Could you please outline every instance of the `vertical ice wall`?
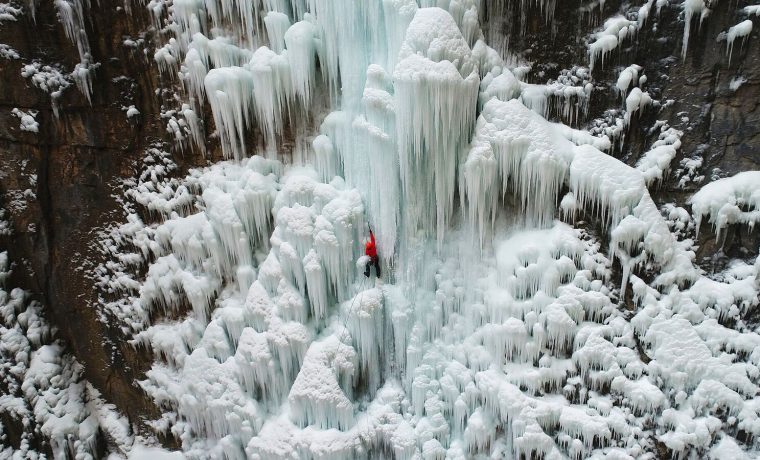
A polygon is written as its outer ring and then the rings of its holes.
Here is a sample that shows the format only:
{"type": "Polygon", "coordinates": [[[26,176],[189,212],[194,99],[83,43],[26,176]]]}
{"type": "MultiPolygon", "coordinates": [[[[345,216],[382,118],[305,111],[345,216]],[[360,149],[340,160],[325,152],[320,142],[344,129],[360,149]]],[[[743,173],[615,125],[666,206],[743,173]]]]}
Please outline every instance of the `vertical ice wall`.
{"type": "MultiPolygon", "coordinates": [[[[755,403],[758,335],[751,331],[731,333],[713,323],[757,306],[757,264],[737,265],[722,283],[702,277],[693,266],[690,242],[676,240],[647,191],[649,168],[633,169],[603,152],[611,140],[545,121],[553,100],[588,100],[589,73],[577,68],[556,85],[528,85],[484,42],[477,24],[479,2],[364,1],[254,2],[252,18],[236,15],[234,4],[175,2],[171,7],[179,35],[157,59],[179,72],[198,103],[208,100],[229,161],[194,173],[180,185],[165,188],[147,175],[140,198],[160,211],[166,222],[148,227],[134,217],[126,240],[141,251],[122,260],[149,260],[145,280],[113,279],[114,288],[133,294],[122,317],[158,357],[142,386],[168,412],[158,425],[169,426],[191,456],[238,458],[362,458],[387,451],[400,458],[445,458],[539,456],[547,457],[638,456],[654,450],[661,441],[675,454],[700,451],[720,435],[731,442],[738,426],[755,433],[759,407],[755,403]],[[249,140],[256,125],[274,154],[285,127],[311,118],[322,120],[305,167],[263,160],[249,140]],[[368,221],[378,236],[386,284],[365,280],[357,263],[368,221]],[[585,231],[555,221],[558,205],[566,217],[582,213],[601,222],[609,247],[585,231]],[[719,422],[709,392],[720,393],[736,423],[719,422]],[[331,113],[315,114],[316,99],[330,99],[331,113]],[[649,285],[636,275],[643,266],[658,273],[649,285]],[[167,322],[149,325],[150,313],[166,313],[167,322]],[[458,189],[463,219],[453,219],[458,189]],[[684,377],[705,370],[710,382],[684,377]],[[635,317],[619,305],[631,298],[635,317]],[[692,356],[675,353],[682,344],[695,352],[692,356]]],[[[616,47],[646,19],[635,22],[617,17],[598,38],[614,35],[616,47]]],[[[635,87],[633,67],[619,83],[632,112],[640,110],[644,92],[635,87]]],[[[545,11],[554,11],[554,2],[538,2],[545,11]]]]}
{"type": "Polygon", "coordinates": [[[439,8],[419,9],[407,30],[393,74],[397,118],[396,123],[398,142],[403,206],[407,235],[413,235],[420,230],[426,236],[435,234],[440,243],[453,210],[453,203],[458,169],[463,149],[468,144],[474,118],[479,84],[478,70],[468,45],[450,14],[439,8]]]}

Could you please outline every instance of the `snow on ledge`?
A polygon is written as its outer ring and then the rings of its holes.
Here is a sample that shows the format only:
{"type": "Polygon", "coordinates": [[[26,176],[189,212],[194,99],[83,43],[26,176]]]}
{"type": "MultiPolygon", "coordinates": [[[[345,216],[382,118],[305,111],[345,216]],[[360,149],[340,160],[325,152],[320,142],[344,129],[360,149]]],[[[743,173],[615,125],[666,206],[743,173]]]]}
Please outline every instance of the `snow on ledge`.
{"type": "Polygon", "coordinates": [[[134,446],[127,460],[184,460],[186,457],[181,452],[173,451],[174,452],[159,448],[139,446],[134,446]]]}
{"type": "Polygon", "coordinates": [[[706,185],[690,199],[698,233],[703,215],[707,215],[718,236],[723,229],[733,223],[747,224],[752,228],[760,219],[760,171],[746,171],[731,177],[718,180],[706,185]]]}

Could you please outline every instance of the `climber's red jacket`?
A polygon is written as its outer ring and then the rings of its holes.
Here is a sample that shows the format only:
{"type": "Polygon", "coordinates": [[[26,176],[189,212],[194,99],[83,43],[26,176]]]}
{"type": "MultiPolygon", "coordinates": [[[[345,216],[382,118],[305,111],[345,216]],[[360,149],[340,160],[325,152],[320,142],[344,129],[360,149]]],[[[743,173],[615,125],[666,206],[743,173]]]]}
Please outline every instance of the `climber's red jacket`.
{"type": "Polygon", "coordinates": [[[371,240],[366,243],[365,246],[365,254],[371,258],[373,258],[373,259],[377,257],[377,252],[374,235],[372,231],[370,231],[370,236],[371,240]]]}

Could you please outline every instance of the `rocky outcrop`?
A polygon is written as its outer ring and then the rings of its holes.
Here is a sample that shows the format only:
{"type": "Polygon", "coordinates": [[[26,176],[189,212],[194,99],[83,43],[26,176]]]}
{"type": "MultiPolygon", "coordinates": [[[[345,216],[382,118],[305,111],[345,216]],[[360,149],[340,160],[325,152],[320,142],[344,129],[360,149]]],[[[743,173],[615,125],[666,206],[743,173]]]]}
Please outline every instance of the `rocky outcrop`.
{"type": "Polygon", "coordinates": [[[79,60],[76,49],[65,36],[52,3],[38,4],[35,21],[27,14],[0,26],[0,40],[18,52],[18,59],[0,61],[0,80],[4,82],[0,98],[0,150],[2,202],[13,230],[0,244],[16,265],[13,284],[29,289],[47,308],[46,312],[70,350],[84,366],[86,378],[133,420],[156,412],[133,383],[142,365],[138,358],[116,333],[101,322],[96,307],[97,295],[87,271],[101,256],[95,251],[97,232],[107,222],[122,218],[120,205],[114,197],[114,187],[124,178],[132,177],[147,145],[163,139],[164,129],[160,119],[160,100],[153,94],[159,80],[151,62],[141,50],[123,45],[124,38],[137,35],[145,28],[146,16],[140,8],[128,15],[117,4],[106,2],[89,10],[88,32],[94,61],[99,63],[94,75],[91,104],[73,85],[67,88],[57,102],[58,116],[54,112],[50,96],[21,75],[23,66],[36,61],[70,71],[79,60]],[[38,133],[19,129],[19,119],[11,113],[14,107],[26,112],[37,112],[38,133]],[[141,114],[128,119],[124,107],[136,106],[141,114]]]}
{"type": "MultiPolygon", "coordinates": [[[[685,57],[681,57],[684,33],[683,13],[678,3],[662,8],[658,15],[655,6],[634,41],[609,55],[593,72],[596,87],[587,114],[578,125],[583,125],[603,116],[606,109],[623,107],[612,87],[622,64],[638,63],[647,77],[646,89],[662,106],[648,110],[641,117],[635,117],[625,136],[625,144],[614,155],[633,166],[657,138],[659,131],[652,128],[656,120],[664,120],[672,127],[683,132],[680,149],[670,164],[670,172],[662,183],[651,191],[657,204],[671,203],[688,208],[688,198],[705,183],[743,171],[760,169],[760,61],[757,26],[746,39],[737,39],[733,46],[730,63],[725,31],[749,17],[741,11],[749,2],[741,1],[734,4],[715,2],[713,12],[700,24],[695,18],[685,57]]],[[[576,3],[557,2],[553,22],[548,25],[538,4],[523,19],[517,9],[507,10],[508,20],[498,23],[505,42],[519,49],[530,50],[524,56],[534,64],[528,76],[531,82],[541,83],[561,69],[588,63],[587,35],[605,20],[621,12],[621,2],[604,2],[601,12],[598,6],[581,13],[576,3]]],[[[718,242],[710,225],[703,223],[698,243],[697,261],[707,272],[718,271],[731,257],[756,258],[760,244],[760,231],[732,226],[718,242]]],[[[631,11],[637,11],[640,5],[631,5],[631,11]]]]}

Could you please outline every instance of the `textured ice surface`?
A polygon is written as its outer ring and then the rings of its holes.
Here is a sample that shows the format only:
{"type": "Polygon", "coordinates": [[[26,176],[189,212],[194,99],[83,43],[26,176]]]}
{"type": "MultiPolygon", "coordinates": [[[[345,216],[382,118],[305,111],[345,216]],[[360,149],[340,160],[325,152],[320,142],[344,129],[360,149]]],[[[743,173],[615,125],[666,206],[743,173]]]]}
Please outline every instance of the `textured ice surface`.
{"type": "MultiPolygon", "coordinates": [[[[757,306],[759,261],[739,261],[708,278],[695,267],[692,243],[673,234],[647,189],[664,177],[680,145],[680,132],[661,124],[659,138],[632,168],[609,154],[636,117],[653,104],[641,66],[623,67],[614,86],[625,112],[604,136],[546,121],[548,116],[577,121],[594,88],[589,69],[578,66],[546,84],[527,84],[525,67],[510,66],[485,40],[478,24],[481,2],[315,0],[214,2],[178,1],[148,5],[161,21],[166,7],[173,36],[154,56],[162,71],[179,76],[193,100],[176,115],[177,132],[202,144],[199,104],[208,103],[228,161],[190,172],[183,180],[164,178],[173,168],[166,155],[151,151],[140,178],[129,187],[128,198],[161,218],[146,224],[135,211],[108,237],[115,262],[98,273],[99,286],[118,298],[103,309],[138,345],[150,348],[156,359],[140,384],[165,414],[154,426],[177,437],[187,458],[471,458],[476,457],[645,458],[665,447],[671,456],[731,455],[752,446],[760,433],[760,404],[756,402],[760,336],[741,319],[757,306]],[[362,252],[368,223],[376,233],[384,278],[364,278],[362,252]],[[294,140],[306,150],[298,161],[274,161],[284,132],[295,127],[294,140]],[[266,147],[254,143],[259,131],[266,147]]],[[[746,173],[707,185],[691,199],[697,226],[705,214],[716,227],[755,223],[757,178],[746,173]]],[[[621,46],[631,42],[655,5],[651,0],[635,7],[634,16],[609,18],[588,46],[591,65],[601,67],[621,46]]],[[[706,17],[706,4],[686,0],[685,51],[694,16],[706,17]]],[[[537,5],[551,23],[556,2],[540,1],[537,5]]],[[[514,2],[522,19],[530,2],[514,2]]]]}
{"type": "Polygon", "coordinates": [[[714,229],[719,233],[728,225],[736,223],[746,224],[752,227],[760,220],[760,171],[746,171],[729,178],[721,179],[706,185],[691,198],[691,202],[696,225],[698,230],[703,217],[707,216],[714,229]]]}
{"type": "MultiPolygon", "coordinates": [[[[68,454],[90,459],[97,446],[99,429],[123,448],[129,449],[133,441],[127,420],[102,400],[98,391],[83,378],[83,367],[70,355],[65,353],[62,343],[54,337],[54,330],[43,315],[42,306],[24,290],[7,286],[11,276],[11,267],[7,252],[0,252],[0,380],[3,390],[0,400],[0,413],[12,420],[20,420],[28,431],[16,434],[20,443],[16,446],[4,443],[0,448],[0,458],[45,458],[45,453],[37,451],[35,436],[42,436],[54,458],[65,458],[68,454]]],[[[0,435],[7,440],[4,427],[0,424],[0,435]]]]}

